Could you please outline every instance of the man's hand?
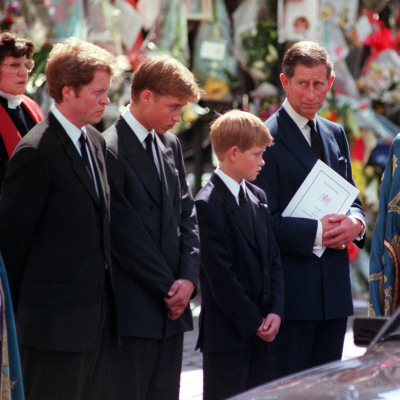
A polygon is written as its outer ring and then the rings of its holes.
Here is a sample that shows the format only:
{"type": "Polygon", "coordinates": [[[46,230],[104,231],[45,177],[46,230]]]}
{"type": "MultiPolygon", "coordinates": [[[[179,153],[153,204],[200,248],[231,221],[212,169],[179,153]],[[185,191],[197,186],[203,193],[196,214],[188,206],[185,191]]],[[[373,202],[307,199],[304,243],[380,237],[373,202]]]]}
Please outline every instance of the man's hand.
{"type": "Polygon", "coordinates": [[[272,342],[275,338],[279,330],[281,322],[281,318],[277,314],[271,313],[269,314],[268,314],[266,318],[264,318],[262,323],[256,333],[258,337],[266,342],[272,342]]]}
{"type": "Polygon", "coordinates": [[[339,250],[343,249],[356,238],[360,235],[362,225],[361,221],[353,216],[331,214],[322,218],[321,221],[323,228],[323,238],[322,245],[331,248],[339,250]]]}
{"type": "Polygon", "coordinates": [[[192,294],[194,290],[194,285],[191,281],[184,279],[179,279],[174,282],[171,286],[169,290],[168,294],[164,299],[164,301],[168,310],[168,317],[172,320],[177,320],[186,308],[190,300],[192,294]]]}

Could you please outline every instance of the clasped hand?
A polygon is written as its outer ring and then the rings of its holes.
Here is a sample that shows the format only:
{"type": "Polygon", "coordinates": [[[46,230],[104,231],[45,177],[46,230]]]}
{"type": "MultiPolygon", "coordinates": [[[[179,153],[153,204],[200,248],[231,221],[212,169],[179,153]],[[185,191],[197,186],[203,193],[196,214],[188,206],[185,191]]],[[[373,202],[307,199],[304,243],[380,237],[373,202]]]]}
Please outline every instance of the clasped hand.
{"type": "Polygon", "coordinates": [[[189,280],[184,279],[180,279],[175,281],[171,286],[166,297],[164,297],[164,301],[168,311],[168,316],[171,320],[175,320],[179,318],[186,308],[190,300],[192,294],[194,290],[194,284],[189,280]]]}
{"type": "Polygon", "coordinates": [[[277,314],[271,313],[264,318],[262,323],[256,333],[259,338],[266,342],[272,342],[275,338],[279,330],[281,322],[281,318],[277,314]]]}
{"type": "Polygon", "coordinates": [[[339,250],[344,249],[346,245],[352,242],[359,236],[361,227],[360,226],[360,221],[356,218],[352,216],[332,214],[328,214],[320,220],[323,228],[323,238],[322,245],[326,247],[339,250]]]}

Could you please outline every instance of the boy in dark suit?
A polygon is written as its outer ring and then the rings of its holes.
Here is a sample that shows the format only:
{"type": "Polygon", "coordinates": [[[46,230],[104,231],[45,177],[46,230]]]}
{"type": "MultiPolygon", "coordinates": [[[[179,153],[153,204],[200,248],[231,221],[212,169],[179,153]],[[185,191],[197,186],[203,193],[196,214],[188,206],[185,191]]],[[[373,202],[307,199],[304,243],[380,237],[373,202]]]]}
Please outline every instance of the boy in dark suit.
{"type": "Polygon", "coordinates": [[[201,253],[200,283],[202,291],[202,304],[198,345],[203,354],[204,400],[223,399],[272,379],[273,375],[273,348],[271,344],[278,332],[283,312],[283,276],[279,253],[273,234],[271,216],[268,209],[266,194],[247,181],[254,180],[264,165],[263,156],[266,146],[272,145],[273,139],[261,120],[250,113],[233,110],[219,117],[211,126],[211,143],[220,163],[210,180],[195,198],[200,233],[201,253]]]}
{"type": "Polygon", "coordinates": [[[193,328],[189,302],[198,281],[199,261],[199,245],[194,203],[187,182],[181,147],[178,138],[168,131],[180,120],[182,107],[189,101],[197,102],[200,96],[200,90],[191,72],[182,64],[170,56],[159,56],[146,59],[135,71],[132,80],[131,102],[118,119],[104,134],[107,145],[107,167],[111,196],[111,246],[113,261],[120,341],[113,352],[113,400],[178,400],[182,359],[183,334],[193,328]]]}

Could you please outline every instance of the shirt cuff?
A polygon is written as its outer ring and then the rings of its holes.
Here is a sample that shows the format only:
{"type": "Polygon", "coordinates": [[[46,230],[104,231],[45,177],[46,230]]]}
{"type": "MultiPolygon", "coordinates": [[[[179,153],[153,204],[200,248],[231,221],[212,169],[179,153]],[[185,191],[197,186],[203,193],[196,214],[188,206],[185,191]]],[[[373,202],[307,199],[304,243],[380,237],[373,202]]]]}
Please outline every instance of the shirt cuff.
{"type": "Polygon", "coordinates": [[[318,225],[315,240],[313,248],[313,250],[318,250],[322,248],[322,237],[323,233],[322,222],[318,220],[318,225]]]}

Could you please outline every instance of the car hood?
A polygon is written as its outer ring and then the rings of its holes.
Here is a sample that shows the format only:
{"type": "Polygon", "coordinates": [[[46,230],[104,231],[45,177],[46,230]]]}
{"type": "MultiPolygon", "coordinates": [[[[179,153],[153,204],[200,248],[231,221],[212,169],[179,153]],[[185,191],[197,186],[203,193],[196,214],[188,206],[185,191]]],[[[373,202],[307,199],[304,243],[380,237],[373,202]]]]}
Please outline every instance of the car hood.
{"type": "Polygon", "coordinates": [[[330,363],[260,386],[241,395],[235,396],[230,400],[312,400],[316,399],[333,400],[347,400],[400,399],[400,340],[378,343],[361,357],[330,363]]]}

